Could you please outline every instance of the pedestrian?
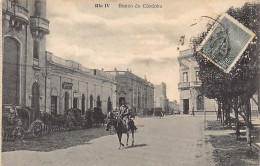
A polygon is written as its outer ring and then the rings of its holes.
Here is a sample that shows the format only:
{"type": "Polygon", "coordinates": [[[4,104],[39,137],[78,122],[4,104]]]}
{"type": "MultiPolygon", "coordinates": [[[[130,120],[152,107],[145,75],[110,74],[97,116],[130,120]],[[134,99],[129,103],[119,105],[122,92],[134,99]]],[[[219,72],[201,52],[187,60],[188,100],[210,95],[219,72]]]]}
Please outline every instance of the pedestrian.
{"type": "Polygon", "coordinates": [[[192,109],[192,114],[194,117],[194,106],[192,109]]]}

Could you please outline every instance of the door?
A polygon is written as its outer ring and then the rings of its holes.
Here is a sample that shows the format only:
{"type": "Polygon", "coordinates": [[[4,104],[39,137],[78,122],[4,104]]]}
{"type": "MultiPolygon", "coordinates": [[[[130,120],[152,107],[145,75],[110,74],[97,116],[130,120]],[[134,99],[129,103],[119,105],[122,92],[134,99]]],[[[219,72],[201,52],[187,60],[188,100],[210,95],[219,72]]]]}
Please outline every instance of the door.
{"type": "Polygon", "coordinates": [[[189,99],[184,99],[183,102],[183,114],[189,114],[189,99]]]}
{"type": "Polygon", "coordinates": [[[124,100],[126,105],[125,97],[120,97],[119,100],[119,106],[123,105],[122,104],[122,100],[123,102],[124,100]]]}

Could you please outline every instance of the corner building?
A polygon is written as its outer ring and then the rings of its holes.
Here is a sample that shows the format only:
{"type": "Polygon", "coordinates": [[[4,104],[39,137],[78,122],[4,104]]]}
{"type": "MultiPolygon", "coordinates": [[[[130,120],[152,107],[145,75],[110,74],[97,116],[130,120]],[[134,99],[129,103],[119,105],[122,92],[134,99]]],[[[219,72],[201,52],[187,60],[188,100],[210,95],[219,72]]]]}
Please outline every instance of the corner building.
{"type": "Polygon", "coordinates": [[[217,109],[217,105],[215,101],[213,99],[209,99],[204,96],[201,94],[199,89],[202,83],[199,79],[199,72],[200,70],[198,64],[196,60],[193,56],[193,50],[189,49],[181,51],[180,50],[180,55],[178,56],[179,66],[179,81],[178,88],[180,92],[180,112],[184,114],[191,114],[192,112],[193,107],[196,115],[196,112],[210,111],[214,111],[217,109]]]}
{"type": "Polygon", "coordinates": [[[13,104],[17,106],[30,106],[38,112],[45,109],[46,96],[45,95],[45,80],[46,76],[45,63],[46,37],[49,33],[49,22],[46,18],[46,0],[2,0],[2,37],[3,59],[2,92],[2,100],[3,106],[8,106],[13,104]]]}

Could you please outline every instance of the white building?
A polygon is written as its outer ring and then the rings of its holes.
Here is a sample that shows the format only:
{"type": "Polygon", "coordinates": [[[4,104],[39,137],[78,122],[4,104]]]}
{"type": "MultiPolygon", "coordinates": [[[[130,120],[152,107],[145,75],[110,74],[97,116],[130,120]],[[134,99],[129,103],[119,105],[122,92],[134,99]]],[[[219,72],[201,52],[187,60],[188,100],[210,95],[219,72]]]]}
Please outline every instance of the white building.
{"type": "Polygon", "coordinates": [[[201,82],[199,79],[199,68],[198,64],[196,60],[192,55],[193,55],[193,50],[189,49],[181,51],[180,50],[180,54],[178,58],[179,64],[179,81],[178,88],[180,92],[180,109],[181,113],[186,114],[191,114],[193,107],[195,112],[209,111],[213,111],[217,110],[217,105],[215,101],[216,100],[209,99],[204,96],[200,94],[199,87],[201,86],[201,82]]]}
{"type": "Polygon", "coordinates": [[[49,52],[46,52],[46,63],[47,67],[46,80],[46,102],[47,112],[54,115],[63,114],[65,110],[72,108],[76,108],[80,109],[84,113],[88,108],[98,107],[102,108],[103,114],[106,114],[108,110],[116,106],[116,93],[115,95],[116,86],[115,77],[101,70],[87,68],[78,63],[74,61],[68,60],[63,59],[56,56],[49,52]]]}

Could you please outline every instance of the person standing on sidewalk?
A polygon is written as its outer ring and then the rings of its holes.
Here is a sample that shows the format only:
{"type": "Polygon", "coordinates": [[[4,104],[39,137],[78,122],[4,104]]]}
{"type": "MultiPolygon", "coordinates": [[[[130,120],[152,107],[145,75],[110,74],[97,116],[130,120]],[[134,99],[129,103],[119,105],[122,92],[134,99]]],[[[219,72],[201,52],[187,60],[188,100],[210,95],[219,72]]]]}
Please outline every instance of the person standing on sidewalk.
{"type": "Polygon", "coordinates": [[[193,105],[192,112],[193,117],[194,115],[194,107],[193,105]]]}

